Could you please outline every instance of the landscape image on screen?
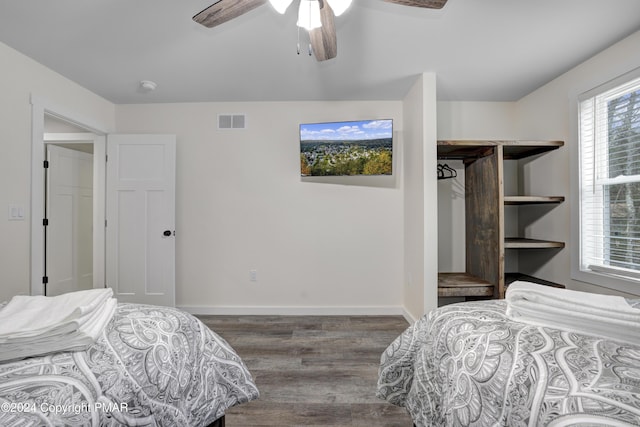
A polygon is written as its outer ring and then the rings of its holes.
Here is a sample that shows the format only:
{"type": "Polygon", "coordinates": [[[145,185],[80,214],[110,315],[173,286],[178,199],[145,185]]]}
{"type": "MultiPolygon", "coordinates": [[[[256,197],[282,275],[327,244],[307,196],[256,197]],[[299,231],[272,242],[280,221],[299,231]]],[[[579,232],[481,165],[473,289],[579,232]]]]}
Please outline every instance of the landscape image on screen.
{"type": "Polygon", "coordinates": [[[333,176],[356,175],[392,175],[393,137],[393,123],[391,119],[383,120],[371,120],[305,124],[300,124],[300,150],[301,176],[333,176]]]}

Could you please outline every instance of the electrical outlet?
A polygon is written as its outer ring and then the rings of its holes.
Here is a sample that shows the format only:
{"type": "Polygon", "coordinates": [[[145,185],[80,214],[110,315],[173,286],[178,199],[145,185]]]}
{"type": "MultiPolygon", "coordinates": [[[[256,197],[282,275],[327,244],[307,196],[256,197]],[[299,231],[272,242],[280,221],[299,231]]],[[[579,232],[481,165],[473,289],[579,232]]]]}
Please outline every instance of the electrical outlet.
{"type": "Polygon", "coordinates": [[[250,270],[249,273],[249,277],[251,282],[257,282],[257,270],[250,270]]]}

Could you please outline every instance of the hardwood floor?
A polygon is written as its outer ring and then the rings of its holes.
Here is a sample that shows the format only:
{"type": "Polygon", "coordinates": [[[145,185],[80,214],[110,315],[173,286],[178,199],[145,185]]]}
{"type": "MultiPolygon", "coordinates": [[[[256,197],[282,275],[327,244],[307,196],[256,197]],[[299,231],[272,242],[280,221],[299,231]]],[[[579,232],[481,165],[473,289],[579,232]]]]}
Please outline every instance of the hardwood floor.
{"type": "Polygon", "coordinates": [[[226,427],[292,426],[358,426],[411,427],[412,423],[404,408],[396,407],[375,397],[379,358],[384,349],[409,325],[401,316],[197,316],[209,327],[229,342],[240,355],[253,375],[261,394],[260,399],[227,410],[226,427]]]}

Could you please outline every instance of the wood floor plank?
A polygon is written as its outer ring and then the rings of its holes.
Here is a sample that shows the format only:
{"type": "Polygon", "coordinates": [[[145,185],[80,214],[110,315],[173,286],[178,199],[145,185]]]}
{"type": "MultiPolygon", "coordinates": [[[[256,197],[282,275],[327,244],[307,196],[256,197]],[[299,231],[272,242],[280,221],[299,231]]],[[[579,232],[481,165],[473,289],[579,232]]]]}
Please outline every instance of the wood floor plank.
{"type": "Polygon", "coordinates": [[[198,316],[204,323],[221,336],[238,352],[253,375],[261,394],[259,400],[228,409],[226,419],[226,427],[297,426],[314,427],[382,426],[389,427],[402,426],[411,427],[412,423],[405,409],[394,406],[377,398],[375,394],[380,357],[385,348],[409,326],[401,316],[198,316]]]}
{"type": "Polygon", "coordinates": [[[229,409],[225,417],[227,427],[254,427],[259,425],[270,426],[281,426],[285,425],[300,426],[315,425],[330,426],[342,424],[351,425],[351,406],[347,404],[317,404],[281,403],[271,402],[265,399],[256,401],[229,409]]]}
{"type": "Polygon", "coordinates": [[[404,408],[398,407],[391,405],[383,403],[357,404],[351,405],[352,413],[352,426],[379,427],[402,427],[411,426],[411,422],[404,408]]]}

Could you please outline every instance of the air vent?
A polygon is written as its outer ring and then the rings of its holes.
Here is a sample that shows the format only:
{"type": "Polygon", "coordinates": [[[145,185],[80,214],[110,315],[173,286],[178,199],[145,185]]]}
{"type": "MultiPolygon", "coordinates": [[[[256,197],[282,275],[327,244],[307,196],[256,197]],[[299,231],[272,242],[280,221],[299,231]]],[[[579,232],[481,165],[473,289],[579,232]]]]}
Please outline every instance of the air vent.
{"type": "Polygon", "coordinates": [[[222,114],[218,116],[218,129],[246,129],[246,116],[243,114],[222,114]]]}

